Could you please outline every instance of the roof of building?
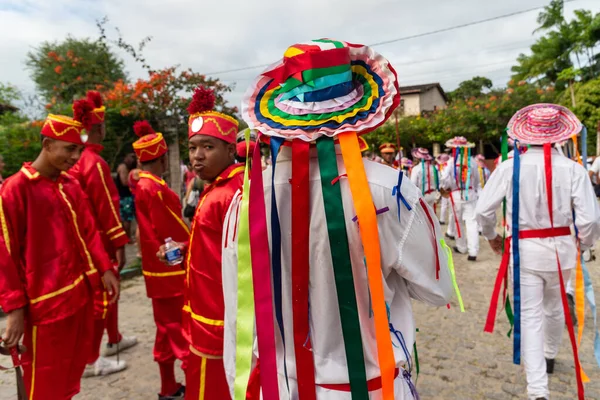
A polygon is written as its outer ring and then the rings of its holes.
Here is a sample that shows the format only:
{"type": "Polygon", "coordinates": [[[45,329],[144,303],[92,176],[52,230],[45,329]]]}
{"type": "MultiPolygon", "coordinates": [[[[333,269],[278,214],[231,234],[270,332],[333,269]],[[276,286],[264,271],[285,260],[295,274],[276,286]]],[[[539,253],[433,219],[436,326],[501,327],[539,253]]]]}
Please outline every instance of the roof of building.
{"type": "Polygon", "coordinates": [[[417,94],[426,92],[432,89],[437,88],[442,96],[447,103],[448,99],[446,94],[439,83],[431,83],[429,84],[416,85],[406,86],[401,86],[400,91],[401,95],[412,94],[417,94]]]}

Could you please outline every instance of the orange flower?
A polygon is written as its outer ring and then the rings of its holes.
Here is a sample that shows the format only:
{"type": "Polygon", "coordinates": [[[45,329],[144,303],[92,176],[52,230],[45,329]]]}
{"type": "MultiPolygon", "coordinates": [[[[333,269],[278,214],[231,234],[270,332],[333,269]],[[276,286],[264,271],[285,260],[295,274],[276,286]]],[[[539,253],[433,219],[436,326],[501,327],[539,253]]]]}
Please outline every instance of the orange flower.
{"type": "Polygon", "coordinates": [[[54,68],[55,73],[60,74],[61,74],[62,70],[62,66],[59,65],[54,68]]]}
{"type": "Polygon", "coordinates": [[[519,81],[518,85],[521,86],[527,85],[525,84],[528,83],[524,80],[520,80],[522,81],[519,81]]]}
{"type": "Polygon", "coordinates": [[[497,97],[495,96],[491,96],[489,100],[492,101],[498,100],[497,99],[497,97]]]}
{"type": "Polygon", "coordinates": [[[74,55],[74,52],[72,50],[68,50],[67,53],[67,57],[70,59],[72,59],[74,55]]]}
{"type": "Polygon", "coordinates": [[[484,106],[486,107],[484,108],[489,109],[491,105],[489,103],[484,106]]]}
{"type": "Polygon", "coordinates": [[[34,127],[42,127],[44,123],[44,121],[42,120],[35,120],[31,122],[31,126],[34,127]]]}
{"type": "Polygon", "coordinates": [[[476,105],[475,108],[475,109],[479,109],[480,107],[480,105],[476,105]]]}
{"type": "Polygon", "coordinates": [[[467,104],[470,106],[473,106],[474,104],[474,102],[473,101],[469,101],[467,104]]]}
{"type": "Polygon", "coordinates": [[[72,65],[71,63],[72,67],[76,67],[76,63],[72,63],[72,65]]]}
{"type": "Polygon", "coordinates": [[[75,79],[78,81],[82,81],[83,78],[80,76],[79,76],[75,79]]]}
{"type": "Polygon", "coordinates": [[[49,103],[45,105],[46,110],[47,109],[50,109],[52,106],[53,105],[49,103]]]}
{"type": "Polygon", "coordinates": [[[514,93],[514,89],[510,88],[509,88],[505,91],[509,94],[510,94],[514,93]]]}
{"type": "Polygon", "coordinates": [[[56,59],[57,57],[57,53],[53,51],[51,51],[47,53],[47,56],[51,58],[56,59]]]}

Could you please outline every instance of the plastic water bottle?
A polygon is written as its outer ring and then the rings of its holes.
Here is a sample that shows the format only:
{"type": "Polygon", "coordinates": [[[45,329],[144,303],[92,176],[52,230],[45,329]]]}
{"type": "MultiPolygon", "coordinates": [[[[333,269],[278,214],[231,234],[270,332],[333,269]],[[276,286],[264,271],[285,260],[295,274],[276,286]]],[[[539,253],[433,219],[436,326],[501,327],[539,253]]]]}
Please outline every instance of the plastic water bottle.
{"type": "Polygon", "coordinates": [[[165,247],[166,251],[165,255],[168,265],[173,266],[181,264],[183,260],[183,256],[179,247],[173,242],[172,238],[168,237],[165,241],[165,247]]]}

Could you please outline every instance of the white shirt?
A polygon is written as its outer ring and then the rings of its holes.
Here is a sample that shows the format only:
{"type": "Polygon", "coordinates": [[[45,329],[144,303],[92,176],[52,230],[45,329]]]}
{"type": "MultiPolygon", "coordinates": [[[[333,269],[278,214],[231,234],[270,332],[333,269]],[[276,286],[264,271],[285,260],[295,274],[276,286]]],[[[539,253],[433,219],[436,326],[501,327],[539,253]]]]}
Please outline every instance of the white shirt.
{"type": "MultiPolygon", "coordinates": [[[[371,161],[363,160],[374,204],[378,210],[388,206],[389,210],[377,216],[381,251],[381,264],[385,298],[390,310],[390,321],[396,329],[401,331],[408,348],[412,353],[415,331],[411,302],[413,298],[438,307],[448,303],[452,290],[446,255],[438,241],[443,236],[436,218],[432,218],[438,242],[434,248],[432,228],[419,201],[419,190],[406,179],[403,180],[401,192],[411,206],[412,212],[401,204],[401,221],[399,221],[396,197],[392,195],[392,188],[397,185],[399,171],[371,161]],[[435,279],[435,251],[440,255],[440,280],[435,279]]],[[[325,214],[318,163],[315,153],[311,153],[310,172],[310,210],[295,210],[305,214],[310,220],[310,329],[317,384],[348,383],[348,374],[325,214]]],[[[296,367],[293,346],[293,327],[291,293],[291,233],[291,151],[283,146],[276,165],[275,188],[281,227],[283,312],[287,351],[286,363],[291,392],[296,393],[296,367]]],[[[375,332],[369,306],[369,290],[362,243],[357,223],[353,221],[355,211],[347,178],[343,177],[338,181],[341,187],[364,350],[367,379],[380,377],[377,358],[375,332]]],[[[226,217],[224,231],[229,235],[224,239],[223,260],[223,285],[225,305],[224,361],[227,377],[231,389],[235,374],[235,351],[237,288],[237,222],[240,202],[238,194],[234,200],[226,217]]],[[[284,355],[279,332],[276,326],[279,385],[282,398],[288,398],[283,369],[284,355]]],[[[327,390],[317,386],[317,399],[351,400],[350,393],[327,390]]],[[[267,216],[270,216],[272,167],[263,172],[267,216]]],[[[397,366],[403,365],[406,358],[394,335],[390,334],[395,344],[394,353],[397,366]]],[[[340,176],[346,173],[342,158],[338,155],[337,159],[340,176]]],[[[404,390],[396,390],[396,399],[403,399],[404,390]]]]}
{"type": "MultiPolygon", "coordinates": [[[[444,169],[440,183],[440,186],[444,189],[453,191],[453,196],[455,200],[464,201],[476,201],[478,197],[478,193],[480,190],[480,186],[478,169],[478,165],[475,158],[471,157],[469,161],[470,178],[469,179],[468,199],[466,198],[467,194],[466,190],[462,191],[462,193],[458,190],[459,188],[456,182],[455,168],[453,167],[455,162],[454,158],[450,158],[445,169],[444,169]]],[[[456,173],[460,175],[460,161],[456,161],[456,173]]],[[[468,166],[463,165],[463,169],[468,166]]]]}
{"type": "MultiPolygon", "coordinates": [[[[572,209],[576,214],[576,224],[579,231],[579,238],[583,249],[591,248],[600,236],[600,210],[591,184],[586,171],[582,166],[565,157],[559,155],[558,151],[553,149],[552,163],[553,181],[553,218],[555,227],[568,227],[573,224],[572,209]]],[[[539,147],[531,147],[525,154],[521,155],[519,214],[519,230],[545,229],[551,227],[547,199],[543,149],[539,147]]],[[[483,235],[490,240],[496,236],[496,212],[505,197],[507,201],[507,221],[510,226],[512,219],[512,185],[514,158],[501,163],[491,176],[480,196],[476,209],[477,218],[482,228],[483,235]]],[[[576,264],[576,244],[574,238],[570,236],[539,239],[520,239],[521,268],[539,271],[556,271],[557,267],[555,249],[557,249],[563,270],[574,268],[576,264]]]]}
{"type": "Polygon", "coordinates": [[[420,163],[412,168],[411,175],[410,177],[411,181],[423,194],[431,190],[436,192],[435,175],[434,166],[430,163],[428,167],[423,167],[425,162],[421,161],[420,163]],[[423,186],[423,172],[427,173],[427,169],[429,169],[429,174],[425,176],[424,187],[423,186]]]}
{"type": "Polygon", "coordinates": [[[590,167],[589,171],[594,172],[594,174],[592,180],[594,183],[598,183],[598,176],[600,173],[600,156],[598,157],[596,157],[593,162],[591,167],[590,167]]]}

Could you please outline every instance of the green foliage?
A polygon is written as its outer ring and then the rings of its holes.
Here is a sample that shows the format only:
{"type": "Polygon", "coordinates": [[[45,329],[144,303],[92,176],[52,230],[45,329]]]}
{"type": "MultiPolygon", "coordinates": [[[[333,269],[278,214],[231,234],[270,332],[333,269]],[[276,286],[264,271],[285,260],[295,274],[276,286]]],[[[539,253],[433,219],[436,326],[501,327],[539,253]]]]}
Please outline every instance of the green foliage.
{"type": "MultiPolygon", "coordinates": [[[[596,154],[596,133],[600,123],[600,78],[598,78],[577,86],[575,97],[577,106],[573,110],[583,123],[588,129],[588,155],[596,154]]],[[[564,102],[565,105],[570,104],[570,99],[564,102]]]]}
{"type": "Polygon", "coordinates": [[[466,100],[473,97],[478,97],[484,94],[484,90],[489,90],[492,88],[493,84],[491,80],[487,78],[477,76],[470,80],[464,81],[460,83],[457,89],[452,92],[448,93],[450,99],[461,99],[466,100]]]}
{"type": "Polygon", "coordinates": [[[85,95],[86,91],[100,85],[106,85],[126,77],[123,61],[116,56],[103,40],[77,39],[69,36],[64,41],[56,42],[44,42],[37,48],[27,54],[26,63],[39,92],[49,104],[64,103],[70,103],[77,97],[85,95]]]}
{"type": "Polygon", "coordinates": [[[41,148],[40,131],[41,127],[39,123],[31,124],[26,118],[14,113],[5,113],[0,116],[0,153],[3,157],[6,166],[3,175],[5,177],[12,175],[20,169],[24,161],[33,161],[37,156],[41,148]]]}
{"type": "Polygon", "coordinates": [[[5,84],[0,81],[0,105],[14,106],[14,102],[20,98],[20,94],[17,88],[10,84],[5,84]]]}

